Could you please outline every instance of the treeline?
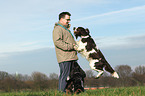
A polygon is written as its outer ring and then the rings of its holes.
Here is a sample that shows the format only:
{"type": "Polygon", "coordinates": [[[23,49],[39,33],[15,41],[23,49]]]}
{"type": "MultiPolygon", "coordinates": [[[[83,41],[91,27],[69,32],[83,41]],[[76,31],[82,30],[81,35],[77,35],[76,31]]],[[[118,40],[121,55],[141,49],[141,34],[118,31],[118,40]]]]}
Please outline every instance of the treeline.
{"type": "MultiPolygon", "coordinates": [[[[52,73],[48,76],[40,72],[34,72],[30,75],[32,76],[17,74],[10,74],[6,72],[0,71],[0,91],[4,91],[9,92],[9,91],[26,90],[40,90],[57,89],[58,87],[58,76],[56,73],[52,73]]],[[[87,77],[85,79],[84,86],[87,87],[119,87],[136,86],[141,86],[145,85],[145,66],[139,66],[137,67],[133,70],[130,66],[126,65],[120,65],[115,67],[116,73],[117,71],[120,77],[119,79],[116,79],[110,76],[110,74],[106,73],[105,73],[98,79],[93,78],[96,76],[94,71],[92,70],[87,70],[86,73],[87,77]]]]}
{"type": "Polygon", "coordinates": [[[130,66],[126,65],[120,65],[115,67],[115,71],[118,73],[120,78],[118,79],[114,79],[116,78],[111,77],[111,75],[107,73],[104,73],[103,76],[98,79],[94,79],[95,76],[92,70],[90,70],[86,71],[87,77],[85,81],[86,81],[85,84],[86,87],[121,87],[136,86],[144,86],[145,84],[145,66],[139,66],[137,67],[133,70],[130,66]]]}
{"type": "Polygon", "coordinates": [[[40,72],[33,72],[31,76],[19,74],[9,74],[6,72],[0,71],[0,90],[3,91],[9,92],[10,91],[25,90],[36,90],[34,91],[39,90],[52,89],[56,89],[58,85],[58,75],[55,73],[51,73],[49,76],[49,77],[46,75],[40,72]]]}

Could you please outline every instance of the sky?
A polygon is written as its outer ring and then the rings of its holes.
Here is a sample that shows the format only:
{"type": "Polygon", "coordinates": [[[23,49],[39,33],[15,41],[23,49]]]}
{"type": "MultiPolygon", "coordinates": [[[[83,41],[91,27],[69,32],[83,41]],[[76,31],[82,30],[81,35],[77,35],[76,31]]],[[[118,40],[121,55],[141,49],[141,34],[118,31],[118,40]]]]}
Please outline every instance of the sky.
{"type": "MultiPolygon", "coordinates": [[[[59,66],[57,62],[54,46],[52,38],[52,33],[55,23],[58,22],[58,17],[59,13],[66,11],[71,13],[71,23],[70,21],[71,26],[70,30],[71,30],[73,34],[73,27],[82,27],[90,29],[90,34],[95,41],[98,46],[103,53],[107,60],[113,68],[119,65],[128,65],[132,67],[132,69],[137,66],[141,65],[145,66],[145,59],[144,61],[145,53],[145,0],[60,0],[13,0],[0,0],[0,71],[4,71],[13,74],[17,73],[30,75],[34,72],[40,72],[48,75],[52,73],[56,73],[59,74],[59,66]]],[[[78,54],[79,58],[78,62],[79,62],[80,66],[85,70],[90,70],[89,64],[90,63],[78,54]]]]}

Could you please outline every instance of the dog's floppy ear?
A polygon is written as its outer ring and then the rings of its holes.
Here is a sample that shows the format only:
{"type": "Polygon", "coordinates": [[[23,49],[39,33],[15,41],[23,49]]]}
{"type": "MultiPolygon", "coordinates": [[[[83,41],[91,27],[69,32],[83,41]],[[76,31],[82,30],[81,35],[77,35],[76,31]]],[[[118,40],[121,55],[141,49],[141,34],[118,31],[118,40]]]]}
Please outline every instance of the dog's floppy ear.
{"type": "Polygon", "coordinates": [[[90,33],[88,28],[85,29],[88,34],[90,33]]]}

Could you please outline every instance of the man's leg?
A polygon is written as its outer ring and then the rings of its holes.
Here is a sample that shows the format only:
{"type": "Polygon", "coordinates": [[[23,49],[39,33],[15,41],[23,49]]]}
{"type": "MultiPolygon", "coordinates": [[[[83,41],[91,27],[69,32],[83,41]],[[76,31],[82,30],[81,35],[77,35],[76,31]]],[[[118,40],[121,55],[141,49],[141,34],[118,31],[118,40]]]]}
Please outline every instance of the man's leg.
{"type": "Polygon", "coordinates": [[[59,89],[58,87],[59,91],[61,91],[65,92],[65,88],[67,83],[66,84],[66,80],[70,73],[70,70],[72,62],[70,61],[66,62],[63,62],[59,63],[60,70],[59,83],[59,89]]]}

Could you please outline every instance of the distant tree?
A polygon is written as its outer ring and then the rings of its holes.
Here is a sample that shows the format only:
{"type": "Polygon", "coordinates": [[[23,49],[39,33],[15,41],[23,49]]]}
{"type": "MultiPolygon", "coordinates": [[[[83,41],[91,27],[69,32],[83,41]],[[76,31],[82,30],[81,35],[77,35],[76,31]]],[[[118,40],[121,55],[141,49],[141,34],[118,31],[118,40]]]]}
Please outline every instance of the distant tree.
{"type": "Polygon", "coordinates": [[[48,79],[48,78],[45,74],[38,72],[33,72],[31,76],[34,83],[34,89],[38,89],[39,90],[44,89],[48,87],[48,81],[47,83],[48,79]]]}
{"type": "Polygon", "coordinates": [[[33,72],[32,75],[31,75],[33,80],[35,81],[39,81],[48,80],[48,79],[47,75],[44,74],[40,72],[33,72]]]}
{"type": "Polygon", "coordinates": [[[10,76],[9,75],[7,72],[1,71],[0,72],[0,80],[2,80],[10,76]]]}
{"type": "Polygon", "coordinates": [[[58,87],[58,74],[54,73],[51,73],[49,76],[48,85],[49,83],[49,88],[53,89],[57,89],[58,87]]]}
{"type": "Polygon", "coordinates": [[[8,83],[10,82],[8,82],[7,81],[9,79],[9,74],[7,72],[1,71],[0,72],[0,89],[5,91],[9,91],[9,87],[7,83],[7,86],[6,83],[7,82],[8,83]],[[5,81],[6,81],[5,83],[4,81],[5,81]]]}
{"type": "Polygon", "coordinates": [[[115,70],[118,72],[120,79],[119,79],[122,86],[132,86],[136,83],[134,83],[135,81],[131,79],[133,71],[132,73],[132,71],[131,67],[128,65],[120,65],[116,67],[115,66],[115,70]]]}
{"type": "Polygon", "coordinates": [[[52,73],[49,75],[49,79],[58,79],[58,74],[54,73],[52,73]]]}
{"type": "Polygon", "coordinates": [[[11,76],[15,79],[21,81],[23,81],[32,80],[31,76],[19,74],[12,74],[11,76]]]}
{"type": "Polygon", "coordinates": [[[134,72],[133,75],[134,80],[136,81],[138,85],[144,85],[145,81],[145,66],[140,66],[136,67],[134,72]]]}
{"type": "Polygon", "coordinates": [[[115,69],[119,74],[120,77],[123,78],[130,77],[132,74],[132,70],[130,66],[128,65],[118,65],[120,66],[116,66],[115,69]]]}
{"type": "Polygon", "coordinates": [[[145,75],[145,66],[139,66],[135,68],[135,73],[141,75],[145,75]]]}
{"type": "Polygon", "coordinates": [[[93,71],[92,70],[88,70],[84,73],[86,73],[86,77],[89,78],[95,77],[93,71]]]}

